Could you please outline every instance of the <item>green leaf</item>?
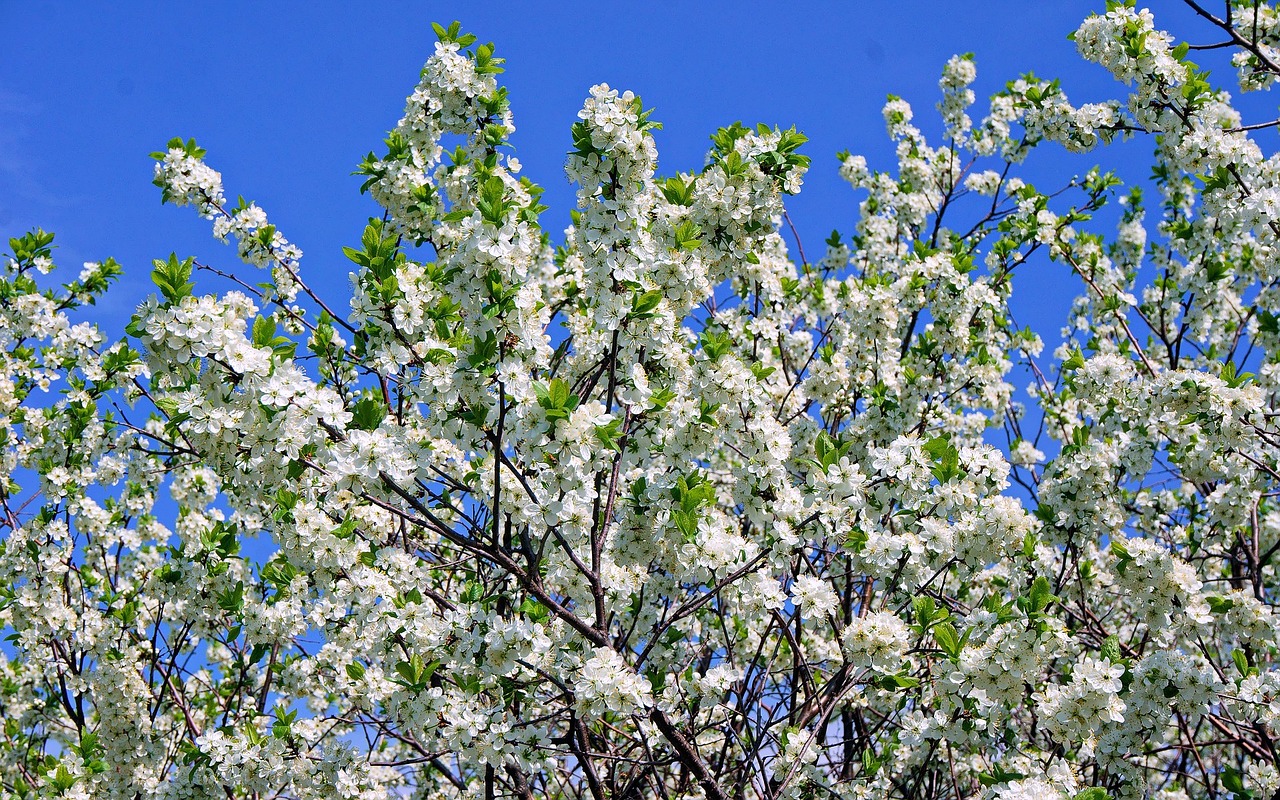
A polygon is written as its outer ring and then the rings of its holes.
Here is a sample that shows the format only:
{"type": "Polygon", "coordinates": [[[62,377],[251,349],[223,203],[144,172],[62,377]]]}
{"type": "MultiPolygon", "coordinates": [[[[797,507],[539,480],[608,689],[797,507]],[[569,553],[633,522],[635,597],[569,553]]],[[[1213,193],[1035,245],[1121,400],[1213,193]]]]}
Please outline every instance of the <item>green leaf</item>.
{"type": "Polygon", "coordinates": [[[732,340],[729,332],[706,329],[702,333],[700,337],[703,351],[712,362],[716,362],[731,350],[732,340]]]}
{"type": "Polygon", "coordinates": [[[1237,770],[1230,766],[1224,766],[1221,776],[1221,780],[1223,787],[1234,793],[1237,797],[1244,798],[1252,798],[1254,794],[1245,788],[1242,774],[1237,770]]]}
{"type": "Polygon", "coordinates": [[[552,380],[549,384],[549,396],[552,406],[560,408],[566,406],[569,397],[571,396],[567,382],[562,379],[557,378],[552,380]]]}
{"type": "Polygon", "coordinates": [[[1116,566],[1118,572],[1123,576],[1125,573],[1129,564],[1134,560],[1127,547],[1122,539],[1116,539],[1111,541],[1109,549],[1111,554],[1117,559],[1116,566]]]}
{"type": "Polygon", "coordinates": [[[1033,613],[1037,613],[1043,611],[1054,598],[1049,580],[1044,576],[1039,576],[1033,581],[1029,595],[1029,610],[1033,613]]]}
{"type": "Polygon", "coordinates": [[[462,591],[459,596],[461,602],[467,604],[474,604],[482,601],[485,593],[484,588],[480,583],[473,581],[468,581],[464,586],[462,591]]]}
{"type": "Polygon", "coordinates": [[[993,764],[990,773],[979,773],[978,778],[979,782],[982,786],[986,787],[1023,779],[1027,777],[1026,775],[1018,772],[1004,770],[999,764],[993,764]]]}
{"type": "Polygon", "coordinates": [[[665,687],[668,676],[666,670],[651,667],[646,670],[646,677],[650,684],[652,692],[656,695],[660,694],[665,687]]]}
{"type": "Polygon", "coordinates": [[[550,618],[550,610],[534,598],[530,597],[523,600],[518,609],[519,613],[532,622],[536,623],[545,621],[550,618]]]}
{"type": "Polygon", "coordinates": [[[371,431],[377,429],[387,415],[388,411],[384,401],[372,394],[364,394],[352,407],[352,421],[350,427],[359,430],[371,431]]]}
{"type": "Polygon", "coordinates": [[[1123,662],[1122,653],[1118,636],[1113,634],[1109,636],[1104,640],[1100,649],[1100,657],[1106,660],[1113,664],[1118,664],[1123,662]]]}
{"type": "Polygon", "coordinates": [[[75,776],[62,764],[59,763],[50,781],[58,794],[64,794],[78,782],[79,778],[75,776]]]}
{"type": "Polygon", "coordinates": [[[953,661],[958,660],[964,645],[968,638],[968,630],[962,637],[958,634],[954,626],[948,622],[943,622],[933,627],[932,632],[934,637],[939,646],[953,661]]]}
{"type": "Polygon", "coordinates": [[[632,304],[631,316],[640,319],[646,318],[653,315],[651,313],[660,304],[663,298],[663,292],[655,289],[634,296],[632,304]]]}
{"type": "Polygon", "coordinates": [[[921,679],[902,673],[895,674],[882,676],[879,680],[879,685],[884,689],[890,691],[913,688],[921,684],[921,679]]]}
{"type": "Polygon", "coordinates": [[[1237,372],[1237,368],[1234,362],[1228,361],[1223,364],[1220,376],[1225,383],[1231,388],[1238,388],[1248,383],[1254,377],[1252,373],[1244,372],[1237,372]]]}
{"type": "Polygon", "coordinates": [[[1242,677],[1246,677],[1256,673],[1256,668],[1249,665],[1247,657],[1242,650],[1237,649],[1232,651],[1231,656],[1236,667],[1242,677]]]}
{"type": "Polygon", "coordinates": [[[1210,595],[1205,598],[1211,612],[1215,614],[1224,614],[1229,611],[1234,607],[1234,600],[1230,598],[1224,598],[1217,596],[1210,595]]]}
{"type": "Polygon", "coordinates": [[[854,527],[845,538],[845,547],[855,553],[860,553],[865,547],[869,539],[869,535],[864,530],[854,527]]]}
{"type": "Polygon", "coordinates": [[[699,226],[690,220],[685,220],[675,227],[674,232],[673,231],[676,248],[682,250],[695,250],[701,243],[701,230],[699,226]]]}
{"type": "Polygon", "coordinates": [[[1062,363],[1061,372],[1071,372],[1083,366],[1085,362],[1082,352],[1078,349],[1074,349],[1069,358],[1062,363]]]}
{"type": "Polygon", "coordinates": [[[172,253],[167,260],[158,260],[153,261],[152,281],[160,291],[167,304],[177,303],[184,298],[191,295],[194,285],[190,280],[192,274],[194,259],[190,258],[179,261],[176,254],[172,253]]]}
{"type": "Polygon", "coordinates": [[[949,436],[941,435],[928,440],[922,447],[934,463],[931,471],[935,478],[941,483],[967,476],[967,472],[959,466],[959,451],[951,442],[949,436]]]}
{"type": "Polygon", "coordinates": [[[599,425],[595,426],[595,434],[598,440],[605,449],[615,452],[621,452],[621,444],[620,444],[622,420],[616,418],[604,425],[599,425]]]}
{"type": "Polygon", "coordinates": [[[504,201],[506,186],[501,177],[491,176],[480,187],[479,197],[475,203],[484,220],[498,227],[502,227],[507,207],[504,201]]]}
{"type": "Polygon", "coordinates": [[[913,602],[913,608],[918,624],[922,630],[926,630],[933,621],[936,604],[932,598],[927,596],[922,596],[916,598],[913,602]]]}
{"type": "Polygon", "coordinates": [[[668,202],[680,206],[693,206],[695,181],[691,179],[687,183],[679,177],[671,177],[658,185],[668,202]]]}
{"type": "Polygon", "coordinates": [[[403,661],[396,663],[395,670],[402,680],[396,682],[408,688],[418,690],[426,688],[431,677],[440,665],[438,661],[433,661],[425,664],[420,654],[413,653],[408,661],[403,661]]]}
{"type": "Polygon", "coordinates": [[[545,410],[547,419],[553,421],[567,418],[572,411],[576,409],[579,403],[579,399],[577,395],[571,393],[570,386],[567,382],[559,378],[554,378],[545,385],[535,384],[534,389],[539,405],[545,410]]]}
{"type": "Polygon", "coordinates": [[[494,332],[490,331],[484,337],[471,340],[472,351],[467,357],[469,365],[485,374],[492,374],[496,369],[495,359],[497,355],[499,340],[494,332]]]}

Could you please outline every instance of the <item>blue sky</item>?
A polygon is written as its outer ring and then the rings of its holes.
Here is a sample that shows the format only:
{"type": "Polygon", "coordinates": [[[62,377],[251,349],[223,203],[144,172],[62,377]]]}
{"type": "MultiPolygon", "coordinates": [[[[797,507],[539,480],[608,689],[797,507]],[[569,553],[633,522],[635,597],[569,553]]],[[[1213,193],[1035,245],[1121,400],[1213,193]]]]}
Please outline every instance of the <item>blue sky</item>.
{"type": "MultiPolygon", "coordinates": [[[[790,2],[456,3],[301,3],[64,4],[51,7],[0,0],[0,27],[17,46],[0,64],[0,230],[7,238],[37,225],[59,234],[57,259],[73,277],[81,262],[115,256],[126,276],[97,314],[117,333],[137,302],[150,292],[150,260],[174,252],[237,269],[233,251],[211,239],[207,223],[187,210],[160,205],[148,155],[173,136],[194,137],[209,151],[208,162],[223,173],[227,193],[255,200],[303,251],[307,280],[341,308],[349,297],[342,245],[353,243],[374,207],[350,171],[396,121],[434,41],[429,22],[459,20],[505,58],[517,130],[514,141],[527,175],[547,188],[544,224],[558,237],[574,198],[562,170],[571,125],[589,86],[600,81],[639,93],[665,127],[656,134],[663,172],[701,167],[711,131],[734,120],[796,126],[809,136],[813,164],[802,194],[788,205],[812,258],[832,228],[851,231],[859,197],[836,176],[836,151],[864,153],[874,169],[893,166],[879,110],[889,92],[910,100],[926,133],[936,129],[937,80],[943,62],[955,52],[977,55],[979,101],[1025,70],[1059,78],[1077,103],[1114,96],[1122,89],[1100,68],[1080,60],[1066,34],[1104,2],[790,2]]],[[[1075,286],[1060,269],[1024,280],[1018,303],[1045,313],[1036,329],[1055,333],[1075,286]]],[[[1100,160],[1116,165],[1150,152],[1150,144],[1136,143],[1119,152],[1072,159],[1054,147],[1037,154],[1027,167],[1033,181],[1053,186],[1100,160]]],[[[1209,34],[1177,3],[1167,0],[1156,5],[1158,19],[1176,31],[1209,34]]]]}

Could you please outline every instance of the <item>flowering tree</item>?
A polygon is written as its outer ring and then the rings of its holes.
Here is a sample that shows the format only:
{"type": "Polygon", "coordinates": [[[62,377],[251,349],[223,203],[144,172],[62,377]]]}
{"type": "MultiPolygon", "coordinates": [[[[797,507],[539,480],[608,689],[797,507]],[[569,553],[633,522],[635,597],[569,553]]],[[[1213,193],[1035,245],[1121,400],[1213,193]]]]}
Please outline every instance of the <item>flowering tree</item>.
{"type": "MultiPolygon", "coordinates": [[[[779,227],[808,163],[795,130],[721,128],[702,171],[657,178],[652,119],[637,97],[597,85],[573,125],[567,168],[579,205],[559,247],[540,226],[539,192],[505,148],[513,127],[493,47],[445,27],[385,151],[361,163],[364,187],[384,210],[346,252],[355,265],[350,313],[339,313],[306,283],[295,248],[253,203],[231,204],[195,142],[175,140],[157,158],[155,181],[169,203],[191,206],[271,280],[218,296],[195,294],[193,258],[156,261],[156,288],[117,343],[74,315],[121,272],[114,260],[88,264],[74,282],[43,289],[54,237],[39,231],[12,240],[0,287],[0,627],[0,796],[125,798],[478,797],[630,799],[1267,797],[1280,788],[1280,680],[1274,556],[1280,548],[1280,268],[1280,156],[1265,156],[1228,100],[1145,11],[1114,3],[1074,33],[1080,51],[1129,86],[1125,100],[1074,107],[1057,82],[1017,79],[973,122],[972,58],[950,59],[941,78],[944,139],[931,147],[899,98],[883,110],[899,163],[888,173],[842,153],[840,173],[865,194],[855,232],[832,236],[818,262],[789,254],[779,227]],[[1047,141],[1081,151],[1123,135],[1155,145],[1153,218],[1138,188],[1127,191],[1114,235],[1091,231],[1090,215],[1120,193],[1118,180],[1098,172],[1043,193],[1015,177],[1029,150],[1047,141]],[[1079,276],[1082,290],[1051,359],[1036,332],[1016,326],[1008,305],[1018,267],[1043,255],[1079,276]]],[[[1280,71],[1280,13],[1266,4],[1231,0],[1220,17],[1191,3],[1233,50],[1242,90],[1267,88],[1280,71]]]]}

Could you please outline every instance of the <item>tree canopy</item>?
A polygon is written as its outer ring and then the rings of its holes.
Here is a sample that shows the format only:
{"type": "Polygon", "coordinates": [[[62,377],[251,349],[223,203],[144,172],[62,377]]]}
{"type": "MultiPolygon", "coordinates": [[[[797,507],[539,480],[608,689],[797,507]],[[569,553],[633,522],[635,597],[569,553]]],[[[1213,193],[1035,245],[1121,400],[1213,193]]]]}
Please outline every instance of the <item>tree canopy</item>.
{"type": "Polygon", "coordinates": [[[1,798],[537,798],[755,800],[838,798],[1252,798],[1280,792],[1280,683],[1275,556],[1280,549],[1280,157],[1258,144],[1278,121],[1247,122],[1192,56],[1229,48],[1241,92],[1268,89],[1280,72],[1280,12],[1250,0],[1229,0],[1221,13],[1198,7],[1207,41],[1181,43],[1131,3],[1110,3],[1073,34],[1080,53],[1118,78],[1118,100],[1072,105],[1065,83],[1024,75],[977,107],[972,56],[952,57],[940,78],[942,135],[931,144],[899,97],[883,107],[898,164],[886,172],[842,152],[839,172],[860,194],[857,223],[805,257],[784,208],[811,163],[798,130],[736,124],[717,130],[702,170],[659,176],[652,112],[632,93],[597,84],[573,124],[566,171],[579,190],[564,236],[542,227],[541,189],[519,173],[501,57],[458,24],[443,26],[399,123],[356,170],[381,212],[352,234],[352,299],[308,281],[302,253],[253,201],[232,200],[195,140],[174,139],[155,155],[155,182],[165,202],[193,208],[251,269],[230,274],[193,255],[156,260],[153,294],[118,338],[94,324],[91,307],[123,272],[109,257],[59,283],[52,233],[12,237],[0,281],[0,781],[1,798]],[[1149,184],[1128,186],[1100,169],[1039,189],[1018,176],[1034,148],[1106,146],[1153,151],[1149,184]],[[1033,257],[1077,275],[1080,293],[1047,352],[1045,320],[1015,320],[1008,302],[1033,257]],[[237,288],[202,294],[215,276],[237,288]]]}

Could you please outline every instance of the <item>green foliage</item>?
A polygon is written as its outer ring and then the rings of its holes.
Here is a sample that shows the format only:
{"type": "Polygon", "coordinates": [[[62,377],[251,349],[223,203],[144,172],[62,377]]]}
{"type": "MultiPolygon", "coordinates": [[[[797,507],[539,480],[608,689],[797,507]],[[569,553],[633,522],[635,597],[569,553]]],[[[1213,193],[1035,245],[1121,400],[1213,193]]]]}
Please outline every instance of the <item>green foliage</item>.
{"type": "Polygon", "coordinates": [[[702,508],[714,504],[716,500],[716,489],[701,472],[696,471],[678,478],[675,486],[671,488],[670,495],[674,503],[671,514],[672,520],[686,541],[693,542],[697,536],[698,524],[702,508]]]}
{"type": "Polygon", "coordinates": [[[579,397],[571,392],[567,382],[559,378],[555,378],[546,384],[535,384],[534,389],[539,405],[544,409],[547,419],[552,422],[568,418],[572,411],[576,409],[579,403],[579,397]]]}
{"type": "Polygon", "coordinates": [[[960,480],[967,476],[967,471],[960,467],[958,450],[947,435],[942,435],[931,438],[924,445],[924,449],[933,463],[931,473],[941,484],[953,480],[960,480]]]}
{"type": "Polygon", "coordinates": [[[163,296],[166,305],[176,304],[186,297],[191,296],[194,286],[191,281],[194,259],[188,258],[180,261],[172,252],[167,260],[155,260],[151,278],[163,296]]]}

